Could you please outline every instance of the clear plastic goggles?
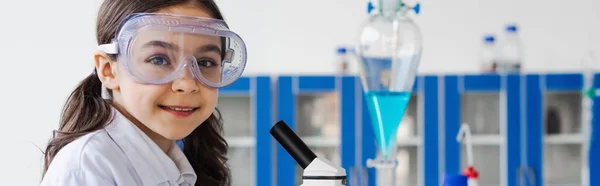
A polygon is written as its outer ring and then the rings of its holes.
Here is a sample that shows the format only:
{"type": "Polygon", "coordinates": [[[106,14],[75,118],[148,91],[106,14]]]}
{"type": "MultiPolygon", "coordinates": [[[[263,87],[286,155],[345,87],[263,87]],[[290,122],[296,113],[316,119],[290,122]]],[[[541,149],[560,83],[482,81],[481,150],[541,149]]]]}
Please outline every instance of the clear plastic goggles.
{"type": "Polygon", "coordinates": [[[120,26],[117,32],[115,40],[110,44],[100,45],[99,49],[109,54],[118,54],[118,61],[137,81],[149,84],[165,84],[183,76],[188,72],[196,79],[209,87],[221,88],[231,84],[240,77],[244,70],[246,63],[246,46],[242,39],[235,33],[230,31],[223,20],[197,17],[191,17],[167,14],[145,13],[131,14],[120,26]]]}

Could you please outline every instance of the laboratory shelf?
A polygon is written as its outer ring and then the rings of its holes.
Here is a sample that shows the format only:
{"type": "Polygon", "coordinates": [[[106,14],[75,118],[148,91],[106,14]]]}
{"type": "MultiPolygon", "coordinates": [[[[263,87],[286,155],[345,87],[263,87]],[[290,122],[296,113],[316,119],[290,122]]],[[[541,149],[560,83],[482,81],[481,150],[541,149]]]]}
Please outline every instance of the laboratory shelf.
{"type": "MultiPolygon", "coordinates": [[[[503,143],[504,137],[497,135],[492,135],[480,134],[478,135],[473,135],[471,139],[472,139],[472,143],[473,145],[478,147],[481,146],[497,146],[503,143]]],[[[464,152],[466,151],[462,151],[460,152],[464,152]]]]}
{"type": "Polygon", "coordinates": [[[255,147],[256,143],[256,141],[254,137],[253,136],[237,137],[230,137],[226,136],[224,137],[228,144],[230,148],[251,148],[255,147]]]}
{"type": "MultiPolygon", "coordinates": [[[[599,117],[593,118],[591,124],[581,118],[583,93],[586,89],[582,73],[524,73],[507,75],[489,74],[459,74],[421,75],[416,78],[412,97],[398,132],[397,139],[399,165],[397,171],[398,185],[439,186],[445,173],[460,173],[466,166],[464,146],[455,141],[460,124],[470,124],[475,154],[475,164],[481,173],[480,185],[499,186],[519,186],[600,185],[600,177],[588,176],[600,174],[600,135],[591,135],[593,129],[600,125],[599,117]]],[[[360,78],[353,76],[325,75],[316,76],[306,75],[277,76],[248,76],[242,78],[232,85],[220,90],[219,106],[225,120],[224,135],[230,146],[229,161],[235,179],[233,185],[264,186],[300,186],[300,168],[287,152],[269,135],[270,128],[277,120],[283,120],[318,154],[345,168],[350,180],[359,176],[356,172],[363,172],[368,184],[374,186],[378,182],[375,169],[365,169],[367,159],[374,158],[377,151],[370,117],[364,99],[360,78]]],[[[591,112],[595,115],[600,115],[600,104],[593,104],[591,112]]],[[[600,75],[595,74],[594,87],[600,88],[600,75]]],[[[596,103],[600,103],[600,97],[592,97],[596,103]]]]}
{"type": "Polygon", "coordinates": [[[341,141],[339,137],[329,137],[313,136],[307,137],[309,136],[305,136],[300,138],[305,142],[307,146],[312,147],[322,148],[322,147],[326,148],[327,147],[338,147],[341,145],[341,141]]]}
{"type": "Polygon", "coordinates": [[[510,136],[506,135],[507,126],[506,122],[509,116],[506,106],[509,102],[509,98],[508,91],[512,88],[518,88],[518,75],[513,74],[505,76],[501,76],[497,74],[469,74],[465,75],[446,75],[443,82],[444,92],[443,91],[444,105],[443,109],[444,117],[443,125],[444,131],[444,172],[454,174],[459,173],[468,166],[466,161],[465,146],[457,142],[456,137],[461,125],[468,124],[472,132],[473,150],[473,160],[479,171],[482,176],[478,182],[482,185],[501,185],[506,184],[507,180],[514,179],[506,175],[514,175],[514,169],[512,170],[507,167],[509,160],[505,154],[510,136]]]}
{"type": "MultiPolygon", "coordinates": [[[[275,85],[276,95],[276,104],[277,112],[275,117],[279,120],[284,120],[305,142],[318,155],[324,156],[331,161],[338,164],[347,169],[352,165],[354,154],[354,144],[349,142],[355,142],[354,125],[355,127],[354,114],[354,100],[356,97],[355,91],[358,87],[356,83],[355,77],[331,76],[279,76],[275,85]],[[340,141],[346,141],[349,143],[344,143],[340,141]]],[[[301,181],[301,169],[286,151],[278,144],[276,150],[277,161],[275,177],[275,185],[282,186],[291,185],[299,185],[301,181]]]]}
{"type": "MultiPolygon", "coordinates": [[[[335,163],[339,157],[342,166],[347,170],[366,166],[366,160],[375,156],[375,142],[366,106],[363,102],[362,91],[358,77],[350,76],[283,76],[278,78],[276,85],[277,103],[277,120],[285,120],[306,142],[312,148],[316,148],[331,157],[335,163]],[[324,116],[336,116],[337,121],[333,121],[324,116]],[[336,134],[336,127],[326,127],[326,123],[332,126],[338,125],[337,130],[341,134],[336,134]],[[333,148],[334,144],[339,144],[339,149],[333,148]],[[337,136],[338,140],[332,140],[337,136]],[[358,140],[357,136],[363,137],[358,140]]],[[[438,180],[437,176],[424,177],[426,170],[438,174],[439,170],[437,166],[437,152],[438,134],[433,134],[424,138],[422,134],[424,129],[422,121],[426,119],[432,127],[428,127],[430,131],[437,130],[437,115],[428,117],[422,115],[425,103],[424,96],[434,97],[433,102],[426,108],[437,111],[437,96],[432,90],[427,95],[418,87],[426,87],[437,92],[438,76],[416,78],[414,89],[414,94],[405,117],[411,124],[401,125],[401,127],[410,127],[410,131],[403,135],[399,135],[399,149],[410,149],[407,157],[416,161],[402,162],[414,164],[410,167],[420,167],[429,166],[421,171],[414,171],[404,176],[408,176],[411,183],[422,183],[432,179],[438,180]],[[423,159],[424,150],[434,152],[427,155],[432,162],[426,162],[417,159],[423,159]],[[433,145],[424,145],[428,143],[433,145]]],[[[276,181],[277,185],[298,185],[301,170],[286,152],[278,145],[277,150],[277,162],[276,181]]],[[[373,170],[369,170],[367,175],[370,185],[374,185],[376,174],[373,170]]],[[[428,112],[435,115],[437,112],[428,112]]]]}
{"type": "Polygon", "coordinates": [[[545,144],[556,145],[563,145],[578,144],[582,144],[586,142],[588,140],[586,136],[582,134],[562,134],[560,135],[549,135],[544,137],[544,142],[545,144]]]}
{"type": "MultiPolygon", "coordinates": [[[[480,185],[505,185],[509,186],[524,185],[532,186],[569,184],[584,185],[596,178],[586,177],[583,172],[588,168],[586,147],[589,142],[590,137],[583,131],[589,123],[581,122],[581,94],[584,90],[583,76],[577,73],[565,74],[511,74],[503,76],[493,74],[471,75],[446,75],[444,82],[444,120],[443,125],[445,134],[444,147],[445,151],[444,162],[446,172],[455,173],[460,171],[456,162],[461,162],[460,168],[464,168],[463,146],[459,147],[453,139],[461,122],[467,122],[474,129],[473,138],[475,157],[475,166],[483,164],[480,168],[480,185]],[[488,162],[499,162],[499,166],[489,164],[488,162]],[[499,113],[495,119],[489,113],[499,113]],[[461,157],[460,161],[456,161],[457,156],[461,157]],[[491,93],[495,93],[497,97],[493,97],[491,93]],[[498,128],[485,126],[500,126],[498,128]],[[477,127],[481,123],[485,124],[477,127]]],[[[598,153],[593,148],[589,153],[598,153]]],[[[598,107],[596,103],[594,110],[598,107]]]]}
{"type": "Polygon", "coordinates": [[[422,146],[423,142],[422,143],[423,138],[421,137],[409,137],[405,138],[401,138],[396,141],[398,147],[414,147],[412,146],[418,147],[422,146]]]}
{"type": "Polygon", "coordinates": [[[532,186],[551,185],[586,185],[590,178],[583,175],[588,165],[584,163],[587,158],[587,145],[590,138],[582,131],[582,127],[590,124],[582,122],[582,101],[584,89],[584,80],[582,74],[527,74],[525,82],[527,89],[525,98],[527,108],[525,113],[527,138],[523,142],[526,146],[527,151],[524,160],[536,176],[532,180],[537,180],[532,186]]]}

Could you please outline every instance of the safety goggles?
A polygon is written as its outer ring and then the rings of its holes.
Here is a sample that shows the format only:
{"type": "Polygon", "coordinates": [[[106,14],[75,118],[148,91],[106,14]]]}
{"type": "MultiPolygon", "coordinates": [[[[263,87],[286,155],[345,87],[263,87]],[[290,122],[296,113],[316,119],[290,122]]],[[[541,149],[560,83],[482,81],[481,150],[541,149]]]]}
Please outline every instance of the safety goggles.
{"type": "Polygon", "coordinates": [[[150,84],[165,84],[183,76],[188,72],[197,80],[210,87],[221,88],[229,85],[239,78],[243,72],[246,64],[246,47],[244,41],[235,33],[231,31],[223,20],[207,18],[153,13],[137,13],[129,16],[122,22],[117,30],[116,37],[112,43],[100,45],[98,49],[110,54],[117,54],[117,60],[132,77],[140,82],[150,84]]]}

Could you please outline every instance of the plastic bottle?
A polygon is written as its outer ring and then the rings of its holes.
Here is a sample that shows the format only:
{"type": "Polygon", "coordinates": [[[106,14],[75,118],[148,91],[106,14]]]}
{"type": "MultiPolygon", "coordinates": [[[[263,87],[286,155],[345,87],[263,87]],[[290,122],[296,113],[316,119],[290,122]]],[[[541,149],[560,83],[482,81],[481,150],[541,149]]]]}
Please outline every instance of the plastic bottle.
{"type": "Polygon", "coordinates": [[[492,35],[485,35],[483,39],[483,43],[479,52],[479,60],[481,67],[481,71],[485,73],[494,72],[496,71],[496,57],[494,49],[495,43],[495,37],[492,35]]]}
{"type": "Polygon", "coordinates": [[[523,49],[521,41],[518,35],[518,29],[516,25],[510,24],[506,26],[505,31],[504,40],[498,44],[496,55],[497,55],[497,61],[498,63],[497,68],[497,72],[502,73],[517,73],[521,71],[522,64],[523,58],[523,49]]]}

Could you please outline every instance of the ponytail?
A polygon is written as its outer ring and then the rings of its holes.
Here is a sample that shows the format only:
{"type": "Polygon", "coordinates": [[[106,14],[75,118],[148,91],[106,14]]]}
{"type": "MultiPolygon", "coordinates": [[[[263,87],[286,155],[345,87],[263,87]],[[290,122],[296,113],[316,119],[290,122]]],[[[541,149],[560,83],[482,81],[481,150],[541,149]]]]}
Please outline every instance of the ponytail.
{"type": "Polygon", "coordinates": [[[112,113],[110,101],[103,99],[101,95],[102,84],[95,72],[84,79],[70,95],[64,106],[61,116],[59,128],[53,135],[53,137],[47,145],[44,155],[44,163],[43,174],[44,176],[53,159],[59,151],[62,148],[71,142],[86,134],[102,129],[105,125],[109,123],[112,118],[112,113]]]}
{"type": "Polygon", "coordinates": [[[215,109],[215,112],[203,123],[198,127],[189,135],[183,139],[184,153],[195,171],[197,179],[195,186],[231,186],[231,179],[230,170],[227,164],[228,159],[226,156],[228,149],[228,145],[222,134],[222,119],[219,110],[215,109]]]}

